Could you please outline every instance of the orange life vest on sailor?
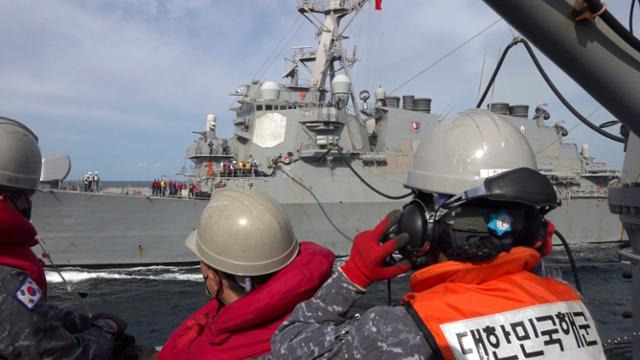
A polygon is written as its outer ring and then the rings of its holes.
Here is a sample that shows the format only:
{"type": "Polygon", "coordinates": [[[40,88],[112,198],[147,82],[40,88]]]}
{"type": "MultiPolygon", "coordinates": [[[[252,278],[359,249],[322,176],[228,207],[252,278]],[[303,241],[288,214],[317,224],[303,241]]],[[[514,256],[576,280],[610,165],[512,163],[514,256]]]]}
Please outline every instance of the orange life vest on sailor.
{"type": "Polygon", "coordinates": [[[515,247],[510,252],[501,254],[492,261],[476,264],[448,261],[424,268],[414,273],[410,279],[411,293],[406,294],[403,299],[408,306],[408,310],[434,350],[439,349],[443,359],[518,359],[532,357],[556,359],[605,359],[601,342],[592,317],[579,295],[567,284],[551,278],[539,276],[530,271],[540,262],[540,256],[533,248],[515,247]]]}

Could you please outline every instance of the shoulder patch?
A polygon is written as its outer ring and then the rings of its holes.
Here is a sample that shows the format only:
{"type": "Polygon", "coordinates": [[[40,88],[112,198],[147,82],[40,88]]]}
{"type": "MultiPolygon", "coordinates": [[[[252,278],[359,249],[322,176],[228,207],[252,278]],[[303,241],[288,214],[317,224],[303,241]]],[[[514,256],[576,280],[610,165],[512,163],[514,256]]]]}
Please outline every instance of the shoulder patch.
{"type": "Polygon", "coordinates": [[[39,287],[34,280],[27,276],[21,283],[17,289],[13,297],[22,305],[30,311],[33,309],[42,297],[42,291],[39,287]]]}

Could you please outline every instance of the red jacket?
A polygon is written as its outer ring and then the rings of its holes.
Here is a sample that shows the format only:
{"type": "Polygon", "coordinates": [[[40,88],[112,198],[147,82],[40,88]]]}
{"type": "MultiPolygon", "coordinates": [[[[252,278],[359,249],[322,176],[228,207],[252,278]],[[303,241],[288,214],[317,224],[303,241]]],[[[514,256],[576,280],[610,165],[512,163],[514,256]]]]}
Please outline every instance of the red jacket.
{"type": "Polygon", "coordinates": [[[432,347],[437,347],[445,360],[486,358],[497,359],[547,358],[560,359],[604,359],[602,345],[593,320],[581,298],[569,285],[557,280],[536,275],[530,271],[540,262],[540,253],[530,248],[516,247],[486,263],[476,264],[448,261],[424,268],[414,273],[410,279],[411,293],[405,295],[404,300],[411,305],[409,311],[425,334],[425,338],[432,339],[432,347]]]}
{"type": "Polygon", "coordinates": [[[11,206],[4,201],[0,199],[0,265],[8,266],[19,269],[25,272],[33,279],[43,292],[46,297],[47,291],[46,280],[42,263],[29,248],[38,244],[36,238],[37,232],[30,222],[11,206]]]}
{"type": "Polygon", "coordinates": [[[288,318],[294,307],[299,303],[312,297],[317,290],[331,274],[334,256],[331,251],[311,242],[302,242],[297,257],[288,265],[279,271],[263,285],[230,304],[223,307],[216,299],[211,301],[188,318],[176,329],[165,344],[159,356],[159,360],[182,359],[243,359],[255,357],[271,353],[270,340],[274,332],[284,320],[288,318]]]}

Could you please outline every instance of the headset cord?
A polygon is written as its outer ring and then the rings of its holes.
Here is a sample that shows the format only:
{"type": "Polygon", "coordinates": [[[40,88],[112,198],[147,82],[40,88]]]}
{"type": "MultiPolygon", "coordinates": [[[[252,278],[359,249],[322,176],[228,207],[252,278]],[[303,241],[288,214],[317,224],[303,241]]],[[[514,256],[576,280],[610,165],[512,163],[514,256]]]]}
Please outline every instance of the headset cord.
{"type": "Polygon", "coordinates": [[[573,275],[576,288],[582,294],[582,289],[579,277],[577,271],[577,269],[575,261],[571,251],[569,245],[563,235],[557,230],[555,230],[554,233],[560,240],[567,254],[571,267],[573,275]]]}

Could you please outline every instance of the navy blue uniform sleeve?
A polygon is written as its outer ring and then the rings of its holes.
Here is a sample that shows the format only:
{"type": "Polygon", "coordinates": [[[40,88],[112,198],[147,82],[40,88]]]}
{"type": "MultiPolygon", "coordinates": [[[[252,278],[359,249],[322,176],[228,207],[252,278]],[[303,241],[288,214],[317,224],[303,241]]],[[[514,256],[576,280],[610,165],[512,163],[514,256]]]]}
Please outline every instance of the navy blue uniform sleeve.
{"type": "Polygon", "coordinates": [[[282,359],[355,359],[359,358],[376,359],[433,359],[433,352],[415,323],[403,307],[379,306],[369,309],[360,316],[348,320],[344,316],[353,304],[362,294],[341,272],[336,272],[320,289],[313,298],[297,305],[289,319],[284,322],[276,332],[271,342],[273,358],[282,359]]]}
{"type": "Polygon", "coordinates": [[[111,359],[113,350],[113,334],[109,332],[110,328],[108,324],[100,321],[93,323],[74,334],[67,330],[62,324],[63,319],[70,316],[60,309],[46,305],[46,299],[41,298],[34,302],[25,304],[16,294],[21,287],[29,278],[24,272],[12,268],[0,267],[0,311],[3,320],[0,324],[0,358],[51,359],[111,359]]]}

